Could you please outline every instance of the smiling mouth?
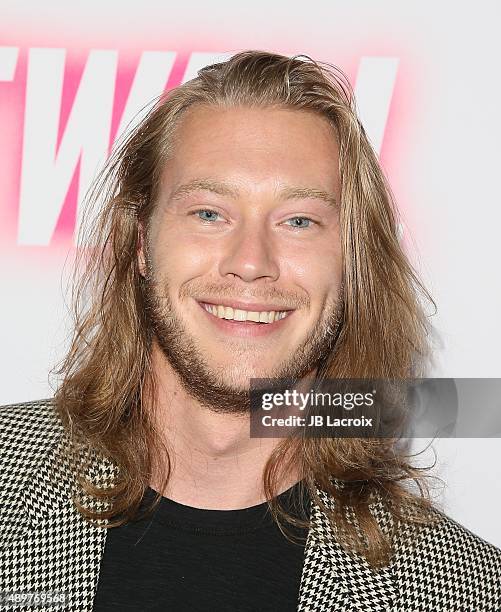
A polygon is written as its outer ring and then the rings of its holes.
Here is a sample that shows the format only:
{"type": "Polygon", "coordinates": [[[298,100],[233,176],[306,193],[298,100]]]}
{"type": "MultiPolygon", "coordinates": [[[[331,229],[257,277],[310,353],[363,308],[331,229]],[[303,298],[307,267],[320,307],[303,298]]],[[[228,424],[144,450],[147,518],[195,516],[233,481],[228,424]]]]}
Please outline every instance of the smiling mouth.
{"type": "Polygon", "coordinates": [[[241,323],[258,324],[269,324],[274,323],[283,319],[290,315],[294,311],[290,310],[278,311],[273,310],[267,311],[254,311],[235,308],[218,304],[212,304],[200,302],[200,305],[209,313],[218,318],[241,323]]]}

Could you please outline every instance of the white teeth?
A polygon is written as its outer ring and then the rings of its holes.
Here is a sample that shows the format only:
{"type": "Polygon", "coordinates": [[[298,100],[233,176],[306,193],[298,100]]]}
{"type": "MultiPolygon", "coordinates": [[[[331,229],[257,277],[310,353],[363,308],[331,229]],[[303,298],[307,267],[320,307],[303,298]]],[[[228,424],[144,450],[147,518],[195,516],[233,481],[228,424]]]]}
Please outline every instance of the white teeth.
{"type": "Polygon", "coordinates": [[[209,312],[219,318],[244,322],[245,321],[251,321],[263,323],[272,323],[286,317],[289,311],[264,311],[260,312],[256,311],[248,311],[220,305],[203,304],[204,308],[209,312]]]}
{"type": "Polygon", "coordinates": [[[237,321],[246,321],[247,317],[247,312],[239,309],[234,309],[234,312],[233,319],[237,321]]]}

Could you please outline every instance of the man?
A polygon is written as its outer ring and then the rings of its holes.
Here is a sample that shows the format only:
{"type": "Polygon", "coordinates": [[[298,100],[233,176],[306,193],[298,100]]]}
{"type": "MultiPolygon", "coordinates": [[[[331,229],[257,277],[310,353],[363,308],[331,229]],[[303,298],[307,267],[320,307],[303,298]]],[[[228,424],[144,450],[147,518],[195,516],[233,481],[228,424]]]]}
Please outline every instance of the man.
{"type": "Polygon", "coordinates": [[[253,378],[403,378],[423,373],[428,355],[428,323],[417,292],[427,295],[400,247],[396,212],[380,167],[355,114],[351,90],[340,74],[313,61],[261,52],[246,52],[200,71],[198,77],[167,94],[113,156],[95,195],[106,200],[92,232],[76,297],[75,337],[58,374],[63,377],[53,399],[2,408],[2,591],[32,593],[52,601],[61,596],[67,610],[309,610],[490,611],[501,610],[501,552],[430,506],[428,499],[405,486],[413,481],[424,487],[421,474],[388,440],[249,437],[249,383],[253,378]]]}

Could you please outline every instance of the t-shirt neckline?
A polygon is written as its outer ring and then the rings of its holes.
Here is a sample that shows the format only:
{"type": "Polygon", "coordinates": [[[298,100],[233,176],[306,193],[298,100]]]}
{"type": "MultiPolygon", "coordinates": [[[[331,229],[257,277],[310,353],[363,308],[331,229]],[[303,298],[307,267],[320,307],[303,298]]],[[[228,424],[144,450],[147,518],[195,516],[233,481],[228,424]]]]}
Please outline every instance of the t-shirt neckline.
{"type": "MultiPolygon", "coordinates": [[[[258,529],[273,524],[273,518],[269,510],[268,503],[264,502],[247,508],[230,510],[221,510],[197,508],[182,504],[166,497],[162,496],[158,505],[155,509],[151,520],[166,525],[186,530],[223,535],[230,535],[253,529],[258,529]]],[[[298,516],[297,505],[300,495],[303,495],[303,505],[308,510],[308,496],[303,483],[300,481],[280,494],[278,498],[283,506],[294,516],[298,516]]],[[[143,500],[149,505],[158,493],[149,486],[143,500]]]]}

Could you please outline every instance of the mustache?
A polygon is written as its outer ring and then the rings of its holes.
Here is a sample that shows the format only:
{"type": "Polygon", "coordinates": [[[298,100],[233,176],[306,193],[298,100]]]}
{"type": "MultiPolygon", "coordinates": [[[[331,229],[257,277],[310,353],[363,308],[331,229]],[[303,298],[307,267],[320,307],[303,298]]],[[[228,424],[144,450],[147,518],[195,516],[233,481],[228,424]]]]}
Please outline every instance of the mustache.
{"type": "Polygon", "coordinates": [[[283,291],[275,287],[269,288],[266,292],[257,290],[251,291],[243,291],[241,287],[227,284],[209,283],[198,284],[194,285],[190,283],[181,287],[179,294],[181,298],[193,298],[197,300],[211,299],[224,298],[250,302],[261,302],[266,303],[281,304],[285,307],[295,309],[309,306],[310,302],[309,297],[292,293],[283,291]]]}

